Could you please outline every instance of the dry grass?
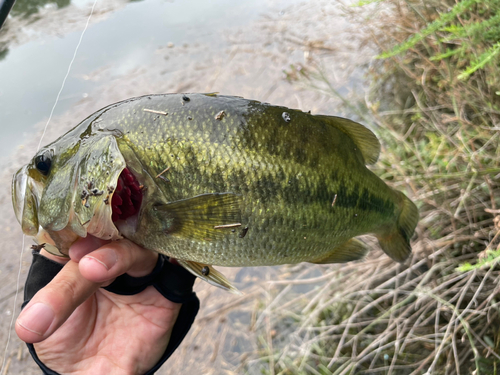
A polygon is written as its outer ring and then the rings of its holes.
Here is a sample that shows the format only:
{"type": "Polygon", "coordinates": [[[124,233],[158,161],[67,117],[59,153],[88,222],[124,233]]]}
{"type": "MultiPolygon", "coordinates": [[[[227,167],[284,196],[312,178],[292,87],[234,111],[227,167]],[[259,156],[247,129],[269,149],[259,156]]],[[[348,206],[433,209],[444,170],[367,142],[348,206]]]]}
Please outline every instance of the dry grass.
{"type": "Polygon", "coordinates": [[[499,260],[500,183],[500,102],[497,43],[500,32],[500,3],[496,1],[462,1],[457,7],[453,1],[405,1],[391,0],[348,11],[368,36],[363,42],[380,51],[394,51],[382,59],[374,60],[368,69],[372,88],[360,105],[333,90],[328,78],[329,71],[318,64],[291,68],[287,76],[295,82],[336,97],[343,96],[347,107],[375,129],[383,143],[382,155],[375,172],[397,189],[402,190],[418,204],[421,218],[413,243],[413,258],[405,265],[394,264],[386,256],[376,255],[363,262],[339,266],[317,267],[318,274],[308,278],[298,277],[292,282],[275,283],[267,307],[259,311],[255,327],[261,338],[260,357],[247,363],[250,374],[259,366],[267,374],[497,374],[500,363],[500,309],[497,301],[500,276],[499,260]],[[305,292],[296,288],[306,285],[313,286],[305,292]]]}

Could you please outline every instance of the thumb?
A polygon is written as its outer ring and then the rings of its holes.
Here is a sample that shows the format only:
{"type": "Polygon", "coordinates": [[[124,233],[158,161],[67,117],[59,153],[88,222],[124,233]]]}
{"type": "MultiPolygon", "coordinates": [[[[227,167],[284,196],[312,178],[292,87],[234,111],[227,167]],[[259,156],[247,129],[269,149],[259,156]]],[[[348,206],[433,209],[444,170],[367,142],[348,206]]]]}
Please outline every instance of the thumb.
{"type": "Polygon", "coordinates": [[[68,261],[63,268],[46,287],[38,291],[19,316],[16,322],[15,330],[20,339],[28,343],[34,343],[42,341],[52,334],[66,321],[76,308],[91,296],[102,285],[99,283],[95,283],[88,280],[80,274],[78,264],[73,261],[68,261]]]}

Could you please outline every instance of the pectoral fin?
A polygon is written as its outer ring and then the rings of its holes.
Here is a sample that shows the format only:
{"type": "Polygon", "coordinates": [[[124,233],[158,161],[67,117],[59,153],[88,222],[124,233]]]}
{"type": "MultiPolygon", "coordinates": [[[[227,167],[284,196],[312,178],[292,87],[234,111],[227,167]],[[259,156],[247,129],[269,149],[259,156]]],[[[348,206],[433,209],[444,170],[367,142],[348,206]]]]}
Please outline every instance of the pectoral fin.
{"type": "Polygon", "coordinates": [[[343,263],[356,260],[362,259],[366,254],[368,250],[364,244],[360,241],[356,239],[352,238],[343,244],[336,247],[327,255],[317,259],[310,261],[310,263],[320,264],[343,263]]]}
{"type": "Polygon", "coordinates": [[[203,194],[190,198],[156,206],[154,208],[162,221],[166,223],[166,227],[165,232],[169,235],[173,235],[196,240],[209,241],[215,240],[224,237],[230,230],[241,226],[241,216],[240,212],[241,196],[231,193],[214,193],[212,194],[203,194]]]}
{"type": "Polygon", "coordinates": [[[205,265],[195,262],[176,259],[178,263],[189,271],[196,276],[209,283],[212,285],[216,286],[235,294],[241,295],[242,293],[227,280],[226,277],[209,265],[205,265]]]}

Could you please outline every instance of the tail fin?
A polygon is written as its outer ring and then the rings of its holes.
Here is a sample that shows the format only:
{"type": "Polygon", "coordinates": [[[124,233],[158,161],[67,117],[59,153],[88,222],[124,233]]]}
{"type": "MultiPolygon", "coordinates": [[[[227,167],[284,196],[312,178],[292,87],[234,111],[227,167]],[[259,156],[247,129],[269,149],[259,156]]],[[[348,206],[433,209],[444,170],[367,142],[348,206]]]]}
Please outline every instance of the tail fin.
{"type": "Polygon", "coordinates": [[[377,236],[380,245],[384,252],[391,257],[394,261],[402,262],[407,259],[411,252],[410,239],[412,236],[419,219],[419,213],[417,208],[413,202],[402,193],[398,191],[397,193],[401,195],[400,198],[402,202],[402,209],[395,225],[377,236]]]}

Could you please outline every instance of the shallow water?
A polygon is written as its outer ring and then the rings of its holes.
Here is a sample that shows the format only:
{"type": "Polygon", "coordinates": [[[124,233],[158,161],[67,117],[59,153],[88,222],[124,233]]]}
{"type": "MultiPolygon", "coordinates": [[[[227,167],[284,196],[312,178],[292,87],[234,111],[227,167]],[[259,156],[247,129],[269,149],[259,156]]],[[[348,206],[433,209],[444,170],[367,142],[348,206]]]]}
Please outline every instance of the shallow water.
{"type": "MultiPolygon", "coordinates": [[[[71,106],[114,78],[150,64],[153,56],[163,49],[169,48],[178,50],[195,49],[201,45],[210,46],[211,53],[218,52],[224,54],[230,42],[223,36],[256,20],[261,13],[279,12],[283,5],[295,2],[242,1],[220,0],[212,1],[194,0],[178,2],[158,0],[136,2],[112,2],[110,6],[102,1],[98,2],[95,9],[96,16],[86,32],[54,114],[59,115],[67,111],[71,106]],[[107,71],[96,80],[91,73],[103,70],[107,71]]],[[[92,3],[77,1],[59,9],[50,3],[31,16],[31,23],[23,17],[33,9],[21,12],[25,2],[16,3],[11,18],[0,33],[1,48],[0,75],[0,147],[5,155],[24,142],[23,135],[32,132],[35,124],[47,118],[67,70],[92,3]]],[[[206,60],[208,50],[200,51],[200,61],[206,60]]],[[[186,57],[178,53],[174,58],[181,61],[186,57]]],[[[165,60],[164,69],[168,70],[172,64],[165,60]]]]}

